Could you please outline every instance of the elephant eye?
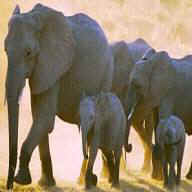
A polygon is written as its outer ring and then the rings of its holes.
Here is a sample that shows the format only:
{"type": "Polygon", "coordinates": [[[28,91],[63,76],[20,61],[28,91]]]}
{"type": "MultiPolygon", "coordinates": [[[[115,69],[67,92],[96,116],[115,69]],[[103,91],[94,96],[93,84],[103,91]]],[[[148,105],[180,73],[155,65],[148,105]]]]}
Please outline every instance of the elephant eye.
{"type": "Polygon", "coordinates": [[[147,57],[143,57],[142,60],[146,61],[147,59],[147,57]]]}
{"type": "Polygon", "coordinates": [[[90,120],[93,120],[94,119],[94,115],[92,113],[90,116],[90,120]]]}
{"type": "Polygon", "coordinates": [[[133,86],[137,91],[141,89],[141,85],[138,83],[134,81],[133,84],[133,86]]]}
{"type": "Polygon", "coordinates": [[[32,52],[33,51],[29,48],[28,47],[25,51],[25,57],[30,57],[32,52]]]}

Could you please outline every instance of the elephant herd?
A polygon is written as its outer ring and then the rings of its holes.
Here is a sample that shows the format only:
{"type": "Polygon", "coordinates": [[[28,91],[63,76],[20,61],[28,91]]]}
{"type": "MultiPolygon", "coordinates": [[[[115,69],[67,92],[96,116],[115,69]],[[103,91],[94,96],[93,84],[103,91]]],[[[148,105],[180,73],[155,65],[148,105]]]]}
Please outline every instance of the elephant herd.
{"type": "MultiPolygon", "coordinates": [[[[135,129],[142,141],[145,153],[144,158],[143,171],[149,172],[151,168],[151,159],[154,167],[152,174],[153,179],[162,177],[161,163],[163,167],[164,181],[165,187],[180,182],[180,172],[176,174],[174,170],[175,162],[181,165],[185,141],[184,127],[189,136],[192,132],[192,91],[191,87],[192,77],[192,56],[187,56],[181,59],[173,59],[164,51],[158,52],[142,39],[138,39],[130,43],[121,41],[109,44],[104,32],[96,21],[82,13],[71,16],[64,16],[61,12],[37,3],[30,12],[21,13],[19,6],[16,7],[8,23],[8,32],[4,45],[8,60],[8,66],[6,82],[6,96],[8,107],[9,137],[9,166],[7,184],[7,189],[12,189],[14,182],[25,185],[32,182],[29,165],[33,151],[38,145],[41,162],[42,175],[39,184],[45,186],[55,185],[55,180],[53,176],[52,163],[49,146],[49,133],[53,131],[56,114],[62,121],[77,124],[82,132],[82,139],[84,158],[81,176],[84,176],[88,157],[88,167],[85,178],[87,187],[97,184],[97,177],[92,173],[92,169],[97,149],[101,148],[103,152],[103,170],[109,172],[109,179],[114,186],[118,184],[120,155],[124,146],[127,152],[131,150],[131,145],[127,143],[131,124],[135,129]],[[27,79],[29,80],[31,94],[32,124],[29,133],[22,146],[19,159],[19,168],[16,176],[18,135],[19,104],[18,100],[27,79]],[[153,128],[155,128],[155,146],[152,145],[153,128]],[[164,134],[165,142],[158,138],[164,134]],[[168,176],[167,169],[168,163],[171,171],[168,176]],[[88,145],[97,147],[90,147],[88,155],[88,145]],[[94,112],[98,110],[100,114],[94,112]]],[[[186,178],[192,179],[192,164],[186,178]]]]}

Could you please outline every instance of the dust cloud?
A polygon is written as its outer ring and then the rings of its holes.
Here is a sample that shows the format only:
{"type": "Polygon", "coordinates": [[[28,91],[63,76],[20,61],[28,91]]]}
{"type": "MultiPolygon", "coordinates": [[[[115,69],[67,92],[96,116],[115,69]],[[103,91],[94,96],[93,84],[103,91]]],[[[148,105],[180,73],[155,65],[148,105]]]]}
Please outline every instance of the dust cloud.
{"type": "MultiPolygon", "coordinates": [[[[8,133],[6,105],[4,105],[4,87],[7,62],[4,51],[4,39],[7,32],[7,24],[12,11],[17,3],[21,6],[22,11],[29,10],[38,2],[48,5],[61,11],[66,15],[71,15],[78,12],[83,12],[96,19],[103,28],[110,42],[123,39],[131,41],[139,37],[143,38],[151,44],[156,50],[167,50],[172,57],[181,57],[192,52],[192,40],[191,35],[192,27],[191,23],[192,13],[192,2],[189,0],[155,0],[102,0],[93,1],[87,0],[24,0],[2,0],[0,7],[0,95],[0,109],[1,113],[0,120],[0,126],[1,130],[0,139],[0,177],[5,178],[7,174],[8,160],[8,133]]],[[[79,174],[82,160],[81,137],[75,125],[68,124],[56,119],[56,123],[54,131],[50,136],[50,142],[52,158],[53,162],[54,174],[58,181],[66,181],[75,182],[79,174]]],[[[19,133],[19,148],[26,137],[31,125],[31,115],[29,91],[28,85],[26,87],[21,102],[20,112],[19,133]]],[[[131,140],[134,148],[132,153],[127,156],[127,161],[128,169],[133,170],[137,176],[137,171],[141,168],[143,160],[143,149],[140,141],[134,130],[131,130],[131,140]]],[[[38,150],[35,150],[30,165],[35,183],[40,176],[40,166],[38,150]]],[[[182,176],[184,176],[190,165],[192,153],[189,147],[192,143],[187,137],[187,146],[185,150],[184,164],[182,171],[182,176]]],[[[99,154],[94,169],[98,175],[102,167],[99,154]]],[[[144,187],[140,187],[138,191],[149,191],[144,187]]],[[[182,191],[190,191],[192,188],[187,188],[182,191]]],[[[130,191],[136,191],[138,190],[130,188],[130,191]]],[[[152,186],[152,191],[156,190],[152,186]]],[[[133,177],[128,178],[133,180],[133,177]]],[[[138,183],[138,181],[132,181],[138,183]]]]}

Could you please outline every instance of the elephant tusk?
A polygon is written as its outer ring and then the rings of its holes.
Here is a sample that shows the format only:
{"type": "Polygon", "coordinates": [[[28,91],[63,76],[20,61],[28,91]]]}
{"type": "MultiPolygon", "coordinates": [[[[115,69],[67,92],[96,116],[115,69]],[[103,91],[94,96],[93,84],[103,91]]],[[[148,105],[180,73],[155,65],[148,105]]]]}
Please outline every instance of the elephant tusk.
{"type": "Polygon", "coordinates": [[[128,120],[129,122],[135,110],[136,104],[137,104],[136,101],[132,108],[130,114],[128,116],[128,120]]]}

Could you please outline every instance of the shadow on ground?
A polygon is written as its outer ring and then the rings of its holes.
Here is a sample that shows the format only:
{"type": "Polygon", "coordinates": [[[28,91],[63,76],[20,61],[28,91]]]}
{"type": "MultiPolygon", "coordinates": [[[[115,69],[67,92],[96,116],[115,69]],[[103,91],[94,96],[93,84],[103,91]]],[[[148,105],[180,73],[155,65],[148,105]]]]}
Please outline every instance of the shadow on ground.
{"type": "MultiPolygon", "coordinates": [[[[130,173],[132,174],[128,173],[121,176],[120,185],[120,189],[112,189],[110,185],[108,184],[106,180],[104,180],[100,179],[98,186],[89,190],[87,190],[89,192],[139,192],[162,192],[166,191],[162,188],[162,182],[156,181],[152,179],[148,176],[146,175],[142,175],[135,172],[130,173]]],[[[74,183],[65,182],[61,181],[63,182],[58,182],[58,186],[54,187],[46,188],[42,188],[37,185],[30,185],[25,187],[17,185],[15,185],[14,190],[14,192],[84,192],[85,190],[83,186],[80,186],[74,183]]],[[[192,191],[192,181],[184,180],[181,183],[181,187],[177,189],[177,192],[188,192],[192,191]]],[[[4,192],[6,191],[5,184],[5,180],[1,178],[0,183],[0,192],[4,192]]]]}

